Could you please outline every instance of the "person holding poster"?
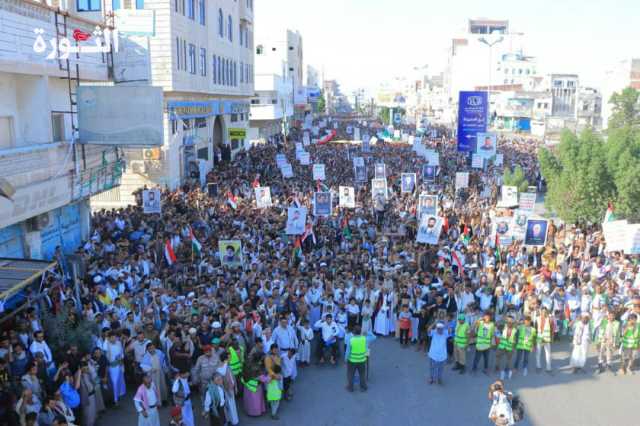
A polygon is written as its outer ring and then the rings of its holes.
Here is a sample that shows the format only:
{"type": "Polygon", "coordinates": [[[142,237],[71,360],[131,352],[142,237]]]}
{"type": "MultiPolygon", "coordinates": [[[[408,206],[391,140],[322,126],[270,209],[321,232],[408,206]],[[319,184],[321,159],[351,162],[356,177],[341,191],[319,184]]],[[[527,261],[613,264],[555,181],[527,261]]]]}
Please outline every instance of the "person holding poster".
{"type": "Polygon", "coordinates": [[[242,265],[242,246],[240,240],[222,240],[218,242],[219,252],[220,259],[222,264],[231,267],[236,267],[242,265]]]}
{"type": "Polygon", "coordinates": [[[301,235],[304,233],[306,221],[307,209],[302,207],[303,208],[288,207],[288,215],[286,225],[286,234],[291,235],[301,235]]]}
{"type": "Polygon", "coordinates": [[[528,219],[526,225],[525,241],[525,245],[530,246],[543,246],[546,244],[546,240],[548,224],[548,220],[544,219],[528,219]]]}

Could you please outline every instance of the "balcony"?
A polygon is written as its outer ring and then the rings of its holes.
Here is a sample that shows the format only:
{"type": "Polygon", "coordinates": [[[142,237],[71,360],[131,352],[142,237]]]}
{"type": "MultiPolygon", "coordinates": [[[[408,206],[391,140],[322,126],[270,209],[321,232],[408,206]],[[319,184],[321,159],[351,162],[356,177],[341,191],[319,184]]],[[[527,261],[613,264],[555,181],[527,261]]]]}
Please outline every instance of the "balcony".
{"type": "MultiPolygon", "coordinates": [[[[250,120],[279,120],[283,118],[283,109],[281,105],[273,104],[251,104],[251,110],[250,120]]],[[[288,112],[287,116],[291,115],[291,111],[289,109],[288,112]]]]}

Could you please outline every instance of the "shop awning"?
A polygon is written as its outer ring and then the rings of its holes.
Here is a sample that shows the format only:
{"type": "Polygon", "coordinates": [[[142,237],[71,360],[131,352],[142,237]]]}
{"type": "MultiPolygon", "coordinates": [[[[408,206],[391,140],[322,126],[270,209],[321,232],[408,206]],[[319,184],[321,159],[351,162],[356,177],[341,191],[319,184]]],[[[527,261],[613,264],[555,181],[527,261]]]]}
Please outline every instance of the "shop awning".
{"type": "Polygon", "coordinates": [[[42,275],[49,271],[53,271],[57,264],[57,262],[38,260],[4,258],[0,258],[0,301],[5,301],[10,297],[14,295],[30,284],[34,282],[34,280],[41,279],[42,275]]]}

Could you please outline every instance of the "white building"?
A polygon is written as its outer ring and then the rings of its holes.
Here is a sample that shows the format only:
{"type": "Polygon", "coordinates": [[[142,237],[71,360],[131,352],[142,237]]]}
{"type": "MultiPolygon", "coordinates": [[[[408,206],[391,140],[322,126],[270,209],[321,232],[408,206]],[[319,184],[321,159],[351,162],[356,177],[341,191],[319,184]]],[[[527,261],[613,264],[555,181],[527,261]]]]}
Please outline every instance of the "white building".
{"type": "Polygon", "coordinates": [[[75,30],[90,35],[98,24],[104,27],[103,22],[80,17],[74,1],[71,10],[66,11],[33,1],[16,1],[0,0],[0,257],[51,259],[58,245],[66,253],[74,252],[88,235],[90,222],[89,196],[118,185],[122,169],[118,157],[120,153],[110,146],[80,145],[71,143],[77,138],[76,89],[78,84],[108,84],[110,54],[98,52],[70,53],[68,60],[58,58],[51,48],[63,39],[70,40],[69,46],[78,46],[72,39],[75,30]]]}
{"type": "Polygon", "coordinates": [[[255,62],[255,94],[251,101],[250,140],[265,139],[282,131],[287,131],[295,119],[301,120],[307,106],[306,88],[303,78],[304,67],[302,38],[299,32],[288,30],[279,37],[265,37],[256,41],[255,62]]]}
{"type": "Polygon", "coordinates": [[[207,173],[220,161],[228,161],[248,143],[247,135],[250,99],[253,94],[254,65],[253,56],[253,0],[140,0],[122,3],[118,0],[107,0],[106,8],[114,7],[117,18],[124,13],[121,8],[139,9],[124,11],[137,17],[119,28],[121,32],[143,35],[131,38],[136,41],[137,56],[116,57],[116,78],[120,77],[119,70],[135,69],[130,78],[119,79],[118,84],[149,84],[162,87],[164,95],[164,139],[162,148],[126,150],[128,166],[120,188],[93,200],[98,207],[134,203],[132,192],[143,185],[166,185],[173,189],[185,181],[204,182],[207,173]]]}
{"type": "Polygon", "coordinates": [[[605,130],[608,126],[608,122],[613,112],[612,110],[613,106],[609,102],[613,93],[620,92],[625,88],[630,87],[640,90],[640,58],[630,58],[619,62],[607,71],[602,89],[602,126],[605,130]]]}

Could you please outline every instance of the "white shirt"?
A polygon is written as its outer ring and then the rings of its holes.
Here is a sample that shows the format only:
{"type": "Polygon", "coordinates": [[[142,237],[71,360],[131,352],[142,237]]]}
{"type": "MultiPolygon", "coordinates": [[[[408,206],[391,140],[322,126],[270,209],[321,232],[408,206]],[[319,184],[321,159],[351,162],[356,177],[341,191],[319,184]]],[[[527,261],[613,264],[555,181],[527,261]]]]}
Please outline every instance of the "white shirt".
{"type": "MultiPolygon", "coordinates": [[[[207,390],[205,395],[204,406],[204,411],[208,413],[209,411],[210,413],[211,406],[213,403],[210,392],[207,390]]],[[[217,391],[220,398],[220,406],[218,407],[223,407],[225,404],[225,399],[224,390],[219,386],[215,384],[213,386],[215,391],[217,391]]]]}
{"type": "Polygon", "coordinates": [[[34,357],[37,352],[42,352],[44,356],[44,359],[47,364],[51,363],[53,361],[51,351],[48,345],[45,341],[40,342],[36,341],[33,341],[30,346],[30,351],[34,357]]]}
{"type": "Polygon", "coordinates": [[[323,341],[327,342],[331,340],[338,335],[339,331],[339,327],[337,323],[333,321],[329,324],[323,320],[318,320],[314,326],[321,329],[323,341]]]}
{"type": "MultiPolygon", "coordinates": [[[[158,401],[157,400],[157,396],[152,383],[151,387],[145,387],[145,390],[149,407],[157,406],[158,401]]],[[[141,413],[145,410],[141,400],[134,399],[134,403],[137,411],[141,413]]]]}

